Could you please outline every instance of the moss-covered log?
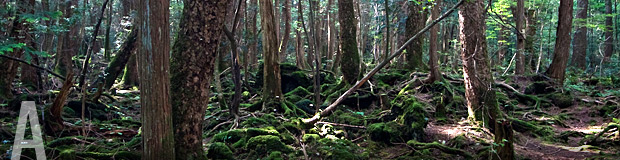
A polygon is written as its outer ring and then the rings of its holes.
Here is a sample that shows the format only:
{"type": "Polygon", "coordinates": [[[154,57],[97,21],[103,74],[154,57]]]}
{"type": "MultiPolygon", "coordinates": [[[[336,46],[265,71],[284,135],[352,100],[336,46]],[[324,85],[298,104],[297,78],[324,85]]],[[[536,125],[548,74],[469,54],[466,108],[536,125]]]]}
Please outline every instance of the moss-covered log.
{"type": "Polygon", "coordinates": [[[106,76],[105,75],[104,89],[106,90],[110,89],[119,75],[120,75],[133,54],[136,47],[137,35],[138,31],[136,29],[139,27],[132,27],[133,29],[132,30],[125,41],[122,45],[121,50],[117,52],[115,57],[105,70],[106,76]]]}

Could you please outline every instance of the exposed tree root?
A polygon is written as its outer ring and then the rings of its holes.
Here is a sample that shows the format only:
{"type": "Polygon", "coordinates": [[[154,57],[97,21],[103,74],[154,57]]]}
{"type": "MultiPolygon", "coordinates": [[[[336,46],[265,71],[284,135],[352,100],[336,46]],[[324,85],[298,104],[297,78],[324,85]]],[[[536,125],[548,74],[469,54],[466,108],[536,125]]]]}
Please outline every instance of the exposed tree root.
{"type": "Polygon", "coordinates": [[[597,139],[605,133],[609,131],[614,128],[616,128],[618,133],[617,132],[616,136],[620,136],[620,124],[614,123],[610,123],[605,129],[597,134],[590,142],[591,144],[592,142],[596,143],[597,139]]]}

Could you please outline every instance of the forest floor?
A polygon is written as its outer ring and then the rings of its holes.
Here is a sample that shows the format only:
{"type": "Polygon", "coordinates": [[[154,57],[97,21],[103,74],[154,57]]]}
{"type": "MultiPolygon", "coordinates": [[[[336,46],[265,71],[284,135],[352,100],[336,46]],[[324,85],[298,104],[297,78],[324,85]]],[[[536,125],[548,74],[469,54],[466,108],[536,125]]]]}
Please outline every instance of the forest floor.
{"type": "MultiPolygon", "coordinates": [[[[495,153],[493,146],[506,145],[493,143],[492,131],[466,121],[467,111],[465,105],[462,75],[444,75],[446,80],[429,84],[425,83],[426,74],[395,69],[375,75],[371,80],[371,85],[367,84],[348,98],[329,116],[323,119],[312,128],[300,128],[299,120],[313,115],[312,98],[312,72],[298,69],[293,65],[281,64],[284,99],[281,103],[263,108],[260,93],[262,78],[260,70],[251,75],[244,88],[239,125],[233,126],[234,119],[225,107],[233,92],[233,84],[223,76],[221,100],[215,90],[205,113],[204,136],[205,151],[210,159],[470,159],[486,159],[495,153]],[[437,106],[446,107],[445,117],[438,114],[437,106]]],[[[620,131],[613,127],[597,138],[593,138],[609,126],[620,123],[617,119],[620,114],[620,79],[614,76],[583,78],[572,74],[563,88],[555,88],[540,75],[526,76],[497,76],[496,92],[500,108],[511,121],[514,132],[514,146],[517,159],[620,159],[620,131]]],[[[78,94],[74,92],[70,95],[66,106],[63,111],[64,130],[50,133],[44,126],[46,154],[49,159],[138,159],[141,151],[139,90],[116,85],[117,90],[101,98],[99,102],[87,102],[87,123],[81,121],[81,105],[78,94]]],[[[25,87],[16,87],[23,93],[18,100],[0,104],[0,159],[8,159],[11,152],[19,109],[19,101],[35,100],[41,112],[53,102],[56,92],[40,93],[29,93],[25,87]]],[[[333,75],[326,73],[321,75],[321,97],[325,102],[322,107],[330,103],[346,89],[333,75]]],[[[33,156],[34,150],[26,149],[23,156],[33,156]]]]}

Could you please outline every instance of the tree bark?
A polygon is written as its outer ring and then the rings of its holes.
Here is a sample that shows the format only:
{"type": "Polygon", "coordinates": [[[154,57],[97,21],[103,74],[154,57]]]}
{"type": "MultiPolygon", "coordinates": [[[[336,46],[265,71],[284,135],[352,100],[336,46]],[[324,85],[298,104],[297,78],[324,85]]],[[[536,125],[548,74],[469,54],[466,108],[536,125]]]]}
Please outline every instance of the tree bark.
{"type": "Polygon", "coordinates": [[[354,84],[357,80],[360,73],[360,56],[358,52],[358,48],[356,40],[356,36],[357,32],[355,25],[355,19],[353,9],[353,0],[338,0],[339,12],[339,19],[341,28],[340,37],[341,52],[342,56],[340,66],[341,71],[343,75],[344,81],[349,84],[354,84]]]}
{"type": "Polygon", "coordinates": [[[129,60],[126,65],[124,74],[122,79],[123,85],[123,87],[130,87],[139,86],[139,79],[137,66],[138,64],[137,63],[136,54],[132,54],[132,56],[130,56],[129,60]]]}
{"type": "Polygon", "coordinates": [[[258,44],[257,35],[257,20],[258,9],[257,0],[250,0],[250,4],[248,8],[249,14],[248,21],[249,19],[249,29],[248,31],[251,37],[248,41],[249,47],[248,45],[248,50],[249,62],[246,66],[245,68],[249,68],[254,69],[258,68],[253,64],[258,64],[258,54],[259,54],[257,49],[258,44]]]}
{"type": "MultiPolygon", "coordinates": [[[[409,1],[408,8],[409,6],[409,15],[406,22],[406,35],[410,35],[414,34],[418,32],[424,27],[426,19],[423,12],[423,8],[422,4],[418,4],[414,1],[409,1]]],[[[420,69],[424,69],[422,60],[423,54],[423,46],[424,40],[422,37],[417,39],[411,44],[407,46],[406,53],[407,65],[407,69],[414,71],[420,69]]]]}
{"type": "Polygon", "coordinates": [[[115,82],[115,81],[122,72],[125,67],[129,61],[131,56],[132,56],[135,48],[136,48],[136,44],[137,36],[139,31],[134,29],[138,27],[131,27],[134,28],[130,32],[127,38],[123,43],[120,51],[116,54],[115,58],[111,61],[105,71],[106,74],[105,79],[104,86],[104,90],[108,90],[112,87],[115,82]]]}
{"type": "MultiPolygon", "coordinates": [[[[385,35],[386,33],[385,42],[385,48],[384,53],[381,57],[380,59],[381,61],[389,56],[390,52],[389,46],[390,42],[390,20],[389,13],[390,15],[389,8],[389,0],[384,0],[385,4],[384,2],[385,12],[384,10],[385,16],[385,20],[386,28],[385,35]]],[[[432,30],[431,28],[431,34],[432,32],[433,28],[432,30]]],[[[435,31],[436,33],[436,30],[435,31]]]]}
{"type": "Polygon", "coordinates": [[[495,143],[504,145],[499,145],[494,147],[498,154],[491,153],[492,159],[515,159],[514,154],[512,130],[509,126],[503,125],[510,122],[504,123],[502,114],[497,102],[495,90],[491,87],[494,83],[493,77],[490,69],[487,51],[487,45],[485,33],[486,29],[485,19],[484,0],[474,0],[476,1],[465,2],[459,13],[460,33],[460,40],[462,44],[462,48],[461,57],[463,61],[463,67],[464,81],[466,90],[465,93],[469,117],[470,121],[483,120],[488,128],[495,131],[495,143]],[[502,121],[502,123],[497,122],[502,121]]]}
{"type": "Polygon", "coordinates": [[[589,2],[588,0],[578,0],[577,5],[578,3],[578,10],[575,18],[575,25],[576,29],[573,42],[573,53],[571,63],[573,66],[579,69],[584,70],[586,69],[586,59],[588,44],[587,29],[586,25],[587,25],[589,2]]]}
{"type": "MultiPolygon", "coordinates": [[[[438,34],[439,26],[435,26],[430,29],[429,48],[429,60],[430,74],[428,78],[428,82],[440,81],[443,78],[440,71],[439,70],[439,66],[438,62],[439,62],[437,53],[438,49],[437,43],[438,44],[437,38],[438,40],[438,34]]],[[[432,5],[431,14],[431,19],[436,19],[439,15],[440,6],[441,0],[437,0],[433,6],[432,5]]]]}
{"type": "Polygon", "coordinates": [[[525,58],[524,54],[525,46],[525,38],[526,40],[524,29],[524,0],[517,0],[517,4],[516,11],[514,15],[514,16],[516,20],[516,25],[517,45],[516,56],[515,71],[515,75],[523,75],[525,72],[525,58]]]}
{"type": "Polygon", "coordinates": [[[554,53],[552,62],[546,73],[549,77],[555,80],[560,86],[563,84],[565,77],[565,72],[569,54],[570,45],[565,44],[570,44],[571,40],[570,33],[572,29],[572,21],[573,17],[572,13],[573,9],[573,0],[560,0],[558,25],[556,35],[556,41],[554,49],[554,53]]]}
{"type": "Polygon", "coordinates": [[[142,159],[174,159],[174,139],[171,113],[172,111],[170,100],[169,58],[170,42],[168,16],[169,18],[169,1],[165,0],[139,0],[137,4],[138,12],[139,32],[138,41],[140,44],[138,55],[140,78],[141,83],[140,90],[141,95],[140,100],[141,104],[142,124],[142,144],[143,148],[142,155],[142,159]]]}
{"type": "Polygon", "coordinates": [[[202,127],[206,106],[210,97],[209,92],[209,88],[213,74],[214,63],[218,46],[219,45],[229,1],[215,1],[185,0],[183,12],[176,40],[172,48],[171,67],[171,87],[173,110],[173,118],[174,126],[176,159],[204,159],[205,155],[202,144],[202,127]]]}
{"type": "Polygon", "coordinates": [[[275,18],[273,14],[273,6],[270,0],[261,0],[259,5],[260,9],[262,30],[263,38],[262,36],[263,47],[264,61],[263,70],[264,74],[263,83],[263,94],[264,106],[265,106],[277,100],[277,98],[282,98],[281,81],[280,69],[278,55],[277,46],[277,42],[275,18]]]}
{"type": "Polygon", "coordinates": [[[79,49],[78,38],[78,34],[79,28],[77,20],[69,20],[73,15],[75,8],[70,6],[77,6],[77,0],[71,0],[59,4],[61,9],[65,14],[64,18],[70,21],[63,22],[69,27],[68,32],[63,34],[58,37],[58,41],[57,48],[55,72],[66,76],[68,72],[73,72],[73,66],[72,57],[76,54],[79,49]]]}
{"type": "Polygon", "coordinates": [[[605,31],[604,35],[605,39],[605,46],[604,53],[605,61],[609,61],[614,51],[614,29],[613,18],[614,16],[612,10],[612,5],[611,0],[606,0],[605,3],[606,12],[605,31]]]}
{"type": "Polygon", "coordinates": [[[279,49],[280,60],[281,62],[285,62],[287,57],[287,48],[290,37],[291,31],[291,27],[290,23],[291,19],[291,10],[290,12],[291,4],[290,6],[291,0],[285,0],[283,9],[284,21],[284,32],[282,32],[281,37],[282,35],[282,40],[280,44],[279,49]]]}
{"type": "Polygon", "coordinates": [[[332,60],[331,62],[329,61],[327,63],[327,69],[334,71],[336,70],[334,66],[335,57],[334,56],[335,52],[338,48],[337,44],[335,43],[336,41],[336,29],[335,25],[336,21],[335,14],[332,12],[334,4],[333,0],[328,0],[327,7],[327,19],[328,23],[327,36],[327,58],[328,60],[332,60]]]}
{"type": "Polygon", "coordinates": [[[526,15],[526,30],[525,32],[526,36],[525,43],[525,50],[526,54],[525,55],[525,68],[527,72],[531,72],[535,70],[535,63],[537,58],[535,57],[536,53],[535,54],[536,51],[534,47],[534,44],[537,39],[536,35],[538,26],[536,10],[532,9],[529,9],[526,15]]]}
{"type": "Polygon", "coordinates": [[[111,43],[111,38],[112,36],[110,35],[112,23],[113,16],[112,18],[113,6],[113,4],[114,0],[112,0],[109,4],[108,9],[108,13],[107,20],[106,24],[107,24],[105,33],[104,48],[104,57],[105,61],[109,61],[112,52],[111,43]]]}

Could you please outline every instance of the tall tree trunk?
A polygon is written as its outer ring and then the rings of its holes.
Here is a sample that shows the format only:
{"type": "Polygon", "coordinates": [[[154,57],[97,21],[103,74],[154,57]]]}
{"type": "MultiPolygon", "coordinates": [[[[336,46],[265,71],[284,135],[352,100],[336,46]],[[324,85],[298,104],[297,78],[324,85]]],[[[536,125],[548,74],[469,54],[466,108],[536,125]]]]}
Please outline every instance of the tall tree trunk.
{"type": "Polygon", "coordinates": [[[516,11],[514,16],[516,20],[516,25],[517,45],[516,56],[515,71],[515,75],[523,75],[525,72],[525,55],[524,57],[525,41],[526,37],[524,30],[524,0],[517,0],[517,6],[516,11]]]}
{"type": "Polygon", "coordinates": [[[174,149],[174,140],[172,118],[172,110],[170,100],[169,57],[170,44],[168,16],[169,18],[169,1],[165,0],[139,0],[137,4],[139,24],[140,32],[138,37],[140,44],[138,55],[140,78],[141,103],[142,125],[142,144],[143,148],[142,155],[142,159],[174,159],[175,154],[174,149]]]}
{"type": "Polygon", "coordinates": [[[290,23],[291,19],[291,10],[290,12],[291,7],[290,2],[291,4],[291,0],[285,0],[283,9],[284,21],[284,32],[280,35],[282,36],[282,40],[280,44],[279,49],[280,60],[281,62],[285,62],[287,57],[287,48],[290,37],[291,31],[291,27],[290,23]]]}
{"type": "MultiPolygon", "coordinates": [[[[424,27],[426,19],[423,12],[423,8],[422,4],[418,4],[414,1],[409,1],[408,8],[409,6],[409,14],[406,23],[406,35],[412,35],[420,31],[424,27]]],[[[407,46],[406,51],[407,65],[408,63],[407,69],[414,71],[418,69],[424,69],[422,60],[423,54],[423,47],[424,39],[421,37],[413,41],[414,42],[407,46]]]]}
{"type": "MultiPolygon", "coordinates": [[[[23,47],[32,47],[30,41],[29,36],[27,36],[30,29],[30,24],[18,17],[22,14],[34,14],[34,8],[28,6],[34,6],[34,0],[25,0],[21,1],[18,1],[17,5],[18,9],[17,13],[18,18],[13,19],[13,25],[9,32],[9,37],[13,37],[16,42],[21,43],[27,44],[28,45],[23,47]]],[[[20,66],[20,63],[15,61],[4,58],[0,58],[0,77],[0,101],[4,99],[14,99],[12,92],[13,87],[12,83],[15,78],[17,74],[18,67],[20,66]]],[[[17,49],[12,52],[8,53],[8,55],[13,57],[20,58],[24,53],[24,49],[17,49]]]]}
{"type": "Polygon", "coordinates": [[[549,77],[554,79],[560,86],[563,84],[565,77],[565,72],[569,54],[570,45],[565,44],[570,44],[571,40],[570,33],[572,29],[572,21],[573,17],[572,13],[573,9],[573,0],[560,0],[558,25],[556,35],[556,41],[554,49],[554,53],[552,62],[546,73],[549,77]]]}
{"type": "MultiPolygon", "coordinates": [[[[429,32],[430,32],[429,45],[429,59],[430,75],[428,79],[430,83],[431,82],[442,80],[442,76],[440,71],[439,70],[439,66],[438,62],[439,62],[437,53],[438,47],[437,45],[438,43],[437,39],[438,35],[438,31],[440,26],[436,26],[432,27],[429,32]]],[[[439,14],[441,0],[437,0],[433,6],[432,5],[431,14],[431,19],[435,20],[434,19],[438,18],[439,14]]]]}
{"type": "MultiPolygon", "coordinates": [[[[389,46],[390,42],[390,22],[391,20],[389,16],[390,12],[389,11],[389,0],[384,0],[385,14],[385,21],[386,27],[385,36],[385,47],[384,54],[381,56],[380,61],[381,61],[389,56],[390,52],[389,46]]],[[[432,29],[431,32],[432,34],[432,29]]]]}
{"type": "Polygon", "coordinates": [[[315,111],[318,112],[319,111],[321,102],[320,98],[320,69],[322,68],[322,64],[321,61],[322,55],[320,50],[322,45],[318,43],[318,39],[319,40],[321,36],[319,28],[320,24],[315,23],[315,14],[318,10],[318,1],[314,0],[310,0],[310,4],[309,8],[311,8],[310,13],[309,22],[310,20],[310,25],[315,27],[311,27],[310,32],[313,36],[312,42],[314,45],[313,51],[315,56],[314,62],[315,62],[313,83],[315,99],[315,104],[314,102],[315,107],[315,111]]]}
{"type": "Polygon", "coordinates": [[[112,0],[109,4],[108,9],[109,7],[107,19],[107,24],[105,33],[104,48],[105,49],[104,56],[105,61],[109,61],[112,52],[111,43],[111,38],[112,36],[110,35],[112,23],[113,16],[112,18],[113,6],[113,4],[114,0],[112,0]]]}
{"type": "Polygon", "coordinates": [[[123,43],[120,50],[109,64],[105,71],[106,75],[104,85],[104,89],[107,90],[111,88],[115,82],[118,77],[122,72],[125,67],[133,54],[134,50],[136,47],[136,42],[139,30],[134,30],[138,27],[131,27],[134,28],[130,32],[127,38],[123,43]]]}
{"type": "Polygon", "coordinates": [[[606,12],[605,31],[604,35],[605,39],[605,43],[604,56],[606,61],[609,61],[614,51],[614,29],[613,18],[614,16],[612,10],[612,5],[611,0],[606,0],[605,3],[606,12]]]}
{"type": "Polygon", "coordinates": [[[134,54],[131,55],[133,56],[130,56],[129,60],[126,65],[124,74],[122,79],[123,85],[123,87],[127,87],[126,88],[130,87],[139,86],[139,79],[137,65],[137,56],[134,54]]]}
{"type": "Polygon", "coordinates": [[[69,27],[68,32],[63,34],[58,37],[58,46],[57,50],[55,71],[62,75],[66,75],[70,72],[73,72],[73,65],[72,58],[78,51],[80,46],[78,42],[78,32],[80,27],[78,25],[77,19],[70,20],[73,15],[75,8],[70,6],[77,6],[77,0],[71,0],[60,4],[62,10],[65,16],[64,19],[69,20],[64,23],[69,27]]]}
{"type": "Polygon", "coordinates": [[[573,53],[572,57],[571,64],[577,68],[584,70],[586,69],[586,58],[588,45],[587,28],[587,20],[588,16],[589,0],[578,0],[578,10],[575,18],[575,25],[576,29],[573,41],[572,40],[573,46],[573,53]]]}
{"type": "MultiPolygon", "coordinates": [[[[315,54],[314,47],[315,49],[314,44],[312,40],[312,33],[309,33],[306,26],[303,15],[303,6],[301,0],[299,0],[298,7],[298,14],[301,24],[302,29],[303,27],[303,32],[305,33],[307,42],[308,44],[308,50],[306,58],[306,61],[307,63],[311,68],[314,67],[314,64],[312,63],[314,59],[314,52],[315,54]]],[[[308,26],[311,27],[312,25],[308,26]]]]}
{"type": "MultiPolygon", "coordinates": [[[[280,4],[279,0],[274,0],[273,9],[275,29],[276,35],[276,39],[279,39],[280,35],[281,37],[280,24],[280,17],[281,19],[280,10],[280,4]]],[[[278,43],[277,43],[278,45],[280,44],[278,43]]]]}
{"type": "Polygon", "coordinates": [[[216,53],[220,40],[229,1],[215,1],[185,0],[178,34],[172,49],[171,66],[171,98],[173,106],[173,118],[174,126],[176,159],[204,159],[205,155],[202,144],[202,127],[206,104],[208,104],[209,98],[210,85],[213,74],[214,61],[216,58],[216,53]]]}
{"type": "Polygon", "coordinates": [[[357,80],[360,73],[360,56],[358,52],[358,47],[356,41],[356,31],[354,15],[353,8],[353,0],[338,0],[339,12],[339,20],[341,28],[340,37],[341,52],[342,56],[340,67],[345,82],[349,84],[354,84],[357,80]]]}
{"type": "Polygon", "coordinates": [[[530,72],[534,71],[536,59],[534,55],[536,55],[536,51],[534,47],[534,44],[537,39],[536,35],[537,31],[538,22],[537,21],[537,16],[536,10],[532,9],[529,9],[526,15],[526,29],[525,50],[526,54],[525,55],[526,59],[525,62],[526,72],[530,72]]]}
{"type": "Polygon", "coordinates": [[[257,20],[258,9],[257,0],[250,0],[250,3],[248,8],[249,14],[248,21],[249,19],[249,27],[248,32],[250,36],[250,38],[248,44],[248,50],[249,62],[245,68],[256,69],[257,66],[253,65],[258,63],[258,54],[259,54],[257,49],[258,44],[257,35],[257,20]]]}
{"type": "Polygon", "coordinates": [[[327,59],[332,61],[328,61],[327,64],[327,68],[330,70],[335,71],[334,63],[335,59],[333,55],[335,54],[335,50],[338,49],[336,42],[336,34],[335,21],[336,23],[335,15],[332,10],[333,10],[334,3],[332,2],[335,0],[328,0],[327,7],[327,19],[328,23],[327,36],[327,59]]]}
{"type": "Polygon", "coordinates": [[[465,2],[459,12],[460,34],[460,39],[463,48],[461,53],[461,57],[463,61],[463,67],[464,81],[466,90],[465,93],[469,115],[469,119],[473,121],[478,120],[484,120],[484,124],[488,124],[488,127],[495,130],[495,143],[504,145],[494,146],[498,154],[492,153],[492,159],[515,159],[514,154],[512,129],[509,124],[502,120],[502,114],[498,106],[495,90],[492,87],[494,82],[492,74],[490,69],[487,51],[487,45],[485,33],[486,29],[485,19],[484,0],[474,0],[476,1],[465,2]]]}
{"type": "Polygon", "coordinates": [[[264,60],[264,65],[263,71],[264,75],[263,82],[263,95],[264,105],[262,106],[267,106],[282,97],[281,80],[280,70],[277,47],[277,42],[276,29],[275,18],[273,14],[273,6],[271,1],[267,0],[261,0],[259,5],[260,9],[261,19],[262,32],[263,36],[262,36],[264,60]]]}

